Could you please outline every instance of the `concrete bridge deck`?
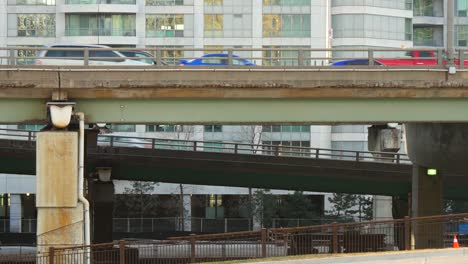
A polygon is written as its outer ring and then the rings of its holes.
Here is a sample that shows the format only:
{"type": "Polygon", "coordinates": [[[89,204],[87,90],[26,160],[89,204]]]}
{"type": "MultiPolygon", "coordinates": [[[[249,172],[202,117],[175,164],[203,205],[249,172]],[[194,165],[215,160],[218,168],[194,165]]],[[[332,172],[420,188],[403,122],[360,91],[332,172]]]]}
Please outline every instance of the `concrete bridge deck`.
{"type": "Polygon", "coordinates": [[[153,67],[149,68],[43,67],[18,67],[0,66],[0,123],[33,123],[42,122],[46,119],[45,102],[52,99],[73,101],[77,103],[77,110],[85,112],[87,122],[204,124],[211,123],[362,123],[397,122],[468,122],[468,70],[460,69],[453,76],[444,68],[341,68],[337,67],[307,68],[301,67],[279,68],[207,68],[153,67]]]}

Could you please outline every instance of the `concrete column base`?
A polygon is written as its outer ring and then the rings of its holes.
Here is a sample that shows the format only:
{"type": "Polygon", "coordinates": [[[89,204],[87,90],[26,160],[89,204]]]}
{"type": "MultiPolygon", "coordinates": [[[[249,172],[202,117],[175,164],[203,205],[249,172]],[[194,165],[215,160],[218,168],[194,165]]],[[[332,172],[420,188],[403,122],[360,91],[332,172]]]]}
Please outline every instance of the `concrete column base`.
{"type": "Polygon", "coordinates": [[[11,194],[10,197],[10,218],[9,216],[10,224],[10,230],[8,230],[12,233],[21,233],[22,231],[22,208],[21,195],[19,194],[11,194]]]}
{"type": "Polygon", "coordinates": [[[36,169],[37,179],[36,204],[38,213],[37,222],[37,238],[38,252],[48,252],[49,247],[57,247],[67,245],[82,245],[84,241],[83,222],[83,210],[82,205],[78,203],[78,133],[65,131],[48,131],[37,133],[37,154],[36,169]]]}
{"type": "MultiPolygon", "coordinates": [[[[427,168],[413,164],[412,193],[412,216],[416,217],[438,215],[442,214],[443,202],[443,192],[442,175],[431,176],[427,175],[427,168]]],[[[432,223],[430,221],[421,221],[413,222],[413,239],[415,249],[434,248],[443,248],[443,223],[432,223]]]]}

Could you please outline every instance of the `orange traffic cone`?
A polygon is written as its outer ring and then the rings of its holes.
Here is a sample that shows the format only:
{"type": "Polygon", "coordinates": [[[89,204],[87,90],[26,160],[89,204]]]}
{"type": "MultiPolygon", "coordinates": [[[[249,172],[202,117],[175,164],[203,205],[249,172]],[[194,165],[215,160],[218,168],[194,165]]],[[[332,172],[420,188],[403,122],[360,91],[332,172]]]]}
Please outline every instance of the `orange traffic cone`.
{"type": "Polygon", "coordinates": [[[453,244],[453,248],[459,248],[460,247],[459,244],[458,240],[456,235],[454,235],[453,244]]]}

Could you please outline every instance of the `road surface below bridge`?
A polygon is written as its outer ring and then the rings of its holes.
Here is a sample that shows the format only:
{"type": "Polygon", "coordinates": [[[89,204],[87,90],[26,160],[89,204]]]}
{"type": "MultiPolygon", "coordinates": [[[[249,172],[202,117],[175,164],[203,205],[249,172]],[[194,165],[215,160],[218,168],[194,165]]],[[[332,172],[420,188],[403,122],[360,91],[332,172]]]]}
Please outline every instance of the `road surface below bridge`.
{"type": "MultiPolygon", "coordinates": [[[[295,264],[366,264],[445,264],[464,264],[468,263],[468,248],[462,248],[458,249],[423,250],[413,251],[393,252],[377,253],[344,255],[326,256],[313,255],[284,258],[276,260],[274,258],[267,261],[257,261],[254,263],[295,264]]],[[[250,262],[235,262],[238,263],[252,263],[250,262]]]]}

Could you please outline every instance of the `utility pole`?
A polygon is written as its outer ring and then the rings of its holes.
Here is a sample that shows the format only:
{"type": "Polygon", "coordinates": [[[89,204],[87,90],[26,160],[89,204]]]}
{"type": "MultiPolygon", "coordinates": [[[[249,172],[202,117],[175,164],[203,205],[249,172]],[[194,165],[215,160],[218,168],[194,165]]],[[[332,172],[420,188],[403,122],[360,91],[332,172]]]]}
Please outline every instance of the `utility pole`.
{"type": "Polygon", "coordinates": [[[447,66],[454,66],[455,62],[455,54],[454,47],[455,49],[454,40],[454,27],[455,7],[454,0],[447,0],[447,51],[448,55],[447,62],[447,66]]]}

